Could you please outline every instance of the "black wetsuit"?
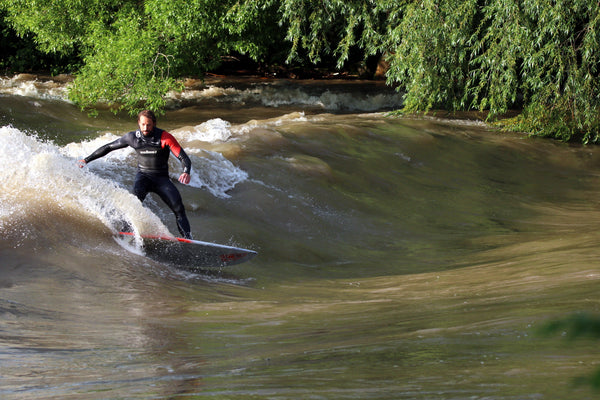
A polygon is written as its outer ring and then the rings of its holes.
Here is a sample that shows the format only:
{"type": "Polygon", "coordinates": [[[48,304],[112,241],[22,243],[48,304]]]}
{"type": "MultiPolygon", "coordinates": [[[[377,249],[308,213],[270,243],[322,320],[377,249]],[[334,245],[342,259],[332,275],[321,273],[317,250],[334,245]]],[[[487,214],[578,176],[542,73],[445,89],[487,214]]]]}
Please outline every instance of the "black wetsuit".
{"type": "Polygon", "coordinates": [[[179,192],[168,176],[168,161],[171,152],[180,160],[184,168],[184,173],[191,173],[191,161],[174,137],[169,133],[155,127],[148,137],[144,136],[140,130],[130,132],[118,139],[101,147],[83,160],[88,163],[109,153],[114,150],[121,149],[129,146],[136,150],[138,157],[138,170],[134,185],[134,194],[143,202],[149,192],[157,193],[160,197],[171,209],[175,214],[178,228],[182,236],[186,238],[191,238],[191,231],[189,222],[187,218],[181,196],[179,192]]]}

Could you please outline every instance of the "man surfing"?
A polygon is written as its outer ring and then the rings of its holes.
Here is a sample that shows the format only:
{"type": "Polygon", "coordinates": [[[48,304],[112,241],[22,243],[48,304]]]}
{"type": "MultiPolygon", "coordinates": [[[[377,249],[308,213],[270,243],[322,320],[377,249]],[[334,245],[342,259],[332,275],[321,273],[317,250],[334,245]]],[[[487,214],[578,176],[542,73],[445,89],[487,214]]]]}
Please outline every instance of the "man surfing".
{"type": "Polygon", "coordinates": [[[138,115],[138,130],[129,132],[118,139],[99,148],[86,158],[78,161],[80,167],[113,151],[130,146],[137,152],[138,164],[138,171],[136,175],[133,190],[134,194],[143,202],[149,192],[155,192],[168,205],[175,215],[179,231],[184,238],[188,239],[192,238],[190,225],[187,217],[180,193],[170,179],[168,173],[168,160],[171,152],[179,159],[184,169],[178,181],[188,185],[190,181],[191,161],[183,149],[171,134],[156,127],[156,116],[151,110],[143,110],[138,115]]]}

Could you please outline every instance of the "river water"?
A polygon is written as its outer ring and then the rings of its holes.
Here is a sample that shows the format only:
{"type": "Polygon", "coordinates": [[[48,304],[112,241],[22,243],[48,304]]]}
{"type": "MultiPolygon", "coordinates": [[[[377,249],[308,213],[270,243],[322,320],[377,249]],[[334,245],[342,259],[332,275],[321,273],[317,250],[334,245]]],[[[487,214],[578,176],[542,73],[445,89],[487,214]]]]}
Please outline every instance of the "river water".
{"type": "MultiPolygon", "coordinates": [[[[477,122],[424,118],[393,118],[384,113],[401,105],[401,97],[381,83],[228,79],[189,83],[185,93],[171,96],[170,110],[157,123],[180,141],[193,161],[192,185],[180,187],[196,239],[251,248],[260,254],[243,265],[189,272],[145,257],[138,242],[125,243],[114,237],[124,220],[140,233],[177,233],[173,216],[162,202],[151,195],[142,206],[130,193],[136,160],[130,149],[118,150],[80,170],[74,162],[135,127],[135,119],[103,111],[92,119],[65,100],[65,84],[22,76],[0,80],[0,185],[0,397],[4,399],[439,399],[583,399],[598,396],[587,386],[573,384],[577,378],[591,375],[599,366],[598,341],[539,335],[536,330],[546,322],[580,312],[599,312],[600,250],[598,191],[600,187],[600,153],[596,147],[581,147],[498,132],[477,122]]],[[[173,177],[181,169],[173,157],[173,177]]]]}

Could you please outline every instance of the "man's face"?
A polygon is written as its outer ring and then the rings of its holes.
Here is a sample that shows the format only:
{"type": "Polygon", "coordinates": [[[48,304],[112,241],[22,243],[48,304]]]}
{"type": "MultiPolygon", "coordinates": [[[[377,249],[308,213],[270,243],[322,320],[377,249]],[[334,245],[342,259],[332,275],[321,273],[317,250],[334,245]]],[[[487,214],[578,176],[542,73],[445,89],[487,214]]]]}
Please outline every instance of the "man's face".
{"type": "Polygon", "coordinates": [[[152,119],[144,116],[141,116],[138,121],[138,124],[140,129],[144,136],[146,136],[150,135],[154,127],[154,123],[153,123],[152,119]]]}

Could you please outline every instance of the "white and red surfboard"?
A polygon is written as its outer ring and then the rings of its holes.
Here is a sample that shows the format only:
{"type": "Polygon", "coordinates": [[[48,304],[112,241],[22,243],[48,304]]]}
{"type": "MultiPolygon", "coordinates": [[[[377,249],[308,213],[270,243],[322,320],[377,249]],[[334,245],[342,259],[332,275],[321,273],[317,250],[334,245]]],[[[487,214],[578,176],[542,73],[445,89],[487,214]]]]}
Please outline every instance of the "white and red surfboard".
{"type": "MultiPolygon", "coordinates": [[[[174,263],[186,269],[193,269],[205,267],[222,267],[242,263],[248,261],[258,254],[255,251],[236,247],[189,239],[174,237],[155,235],[140,235],[143,241],[144,253],[151,258],[174,263]]],[[[135,234],[131,232],[119,232],[119,235],[135,237],[135,234]]]]}

